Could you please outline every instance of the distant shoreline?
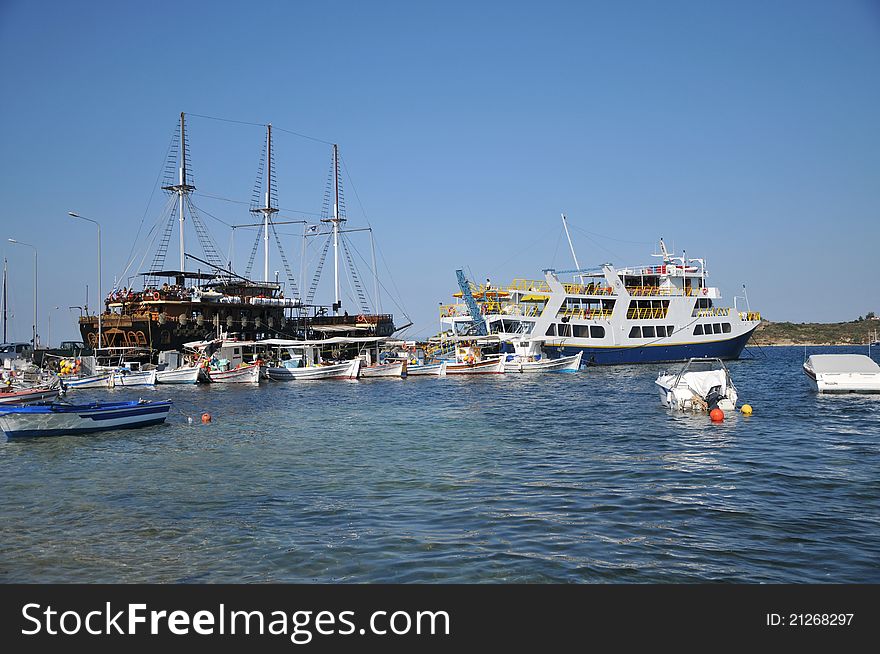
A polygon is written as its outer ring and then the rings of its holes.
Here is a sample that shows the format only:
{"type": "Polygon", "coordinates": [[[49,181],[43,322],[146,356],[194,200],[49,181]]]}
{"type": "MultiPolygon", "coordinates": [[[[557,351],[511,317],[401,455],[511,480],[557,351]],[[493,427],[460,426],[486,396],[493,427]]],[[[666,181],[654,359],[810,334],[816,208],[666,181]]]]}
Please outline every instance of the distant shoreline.
{"type": "Polygon", "coordinates": [[[871,319],[857,321],[834,323],[800,323],[763,321],[755,331],[750,343],[759,346],[806,346],[810,347],[829,346],[866,346],[875,339],[876,334],[880,331],[880,321],[871,319]]]}

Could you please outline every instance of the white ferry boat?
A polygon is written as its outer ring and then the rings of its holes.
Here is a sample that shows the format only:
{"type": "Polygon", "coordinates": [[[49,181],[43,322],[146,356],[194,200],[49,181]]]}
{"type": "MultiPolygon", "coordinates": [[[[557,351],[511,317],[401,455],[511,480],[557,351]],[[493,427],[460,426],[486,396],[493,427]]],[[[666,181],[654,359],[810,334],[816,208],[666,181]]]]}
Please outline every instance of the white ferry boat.
{"type": "MultiPolygon", "coordinates": [[[[760,313],[719,306],[720,290],[707,284],[708,274],[704,260],[672,256],[660,240],[662,264],[619,268],[607,263],[597,270],[580,269],[569,271],[545,270],[545,280],[516,279],[508,286],[470,284],[470,293],[478,308],[488,334],[498,335],[503,341],[527,334],[531,340],[542,340],[545,353],[550,357],[571,356],[582,352],[583,364],[600,365],[684,361],[696,357],[714,357],[727,360],[738,358],[761,319],[760,313]],[[562,282],[560,275],[570,273],[575,277],[573,282],[562,282]]],[[[473,309],[468,309],[469,298],[456,294],[466,301],[440,307],[442,325],[457,335],[466,334],[474,328],[473,309]]]]}

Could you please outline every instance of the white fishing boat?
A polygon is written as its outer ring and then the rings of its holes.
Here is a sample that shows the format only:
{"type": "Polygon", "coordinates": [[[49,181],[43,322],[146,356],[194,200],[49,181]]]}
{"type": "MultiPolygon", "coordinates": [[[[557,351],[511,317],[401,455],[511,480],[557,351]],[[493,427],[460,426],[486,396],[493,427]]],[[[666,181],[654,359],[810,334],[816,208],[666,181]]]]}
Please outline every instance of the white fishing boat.
{"type": "Polygon", "coordinates": [[[416,364],[411,362],[407,364],[407,368],[406,377],[429,376],[445,376],[446,366],[448,362],[444,361],[434,363],[416,364]]]}
{"type": "Polygon", "coordinates": [[[242,364],[234,368],[222,370],[221,369],[207,368],[205,370],[211,382],[222,383],[259,383],[261,378],[261,366],[253,364],[242,364]]]}
{"type": "Polygon", "coordinates": [[[570,356],[555,358],[548,358],[541,349],[541,340],[532,340],[516,339],[512,341],[514,348],[514,353],[505,356],[505,372],[513,373],[564,372],[578,372],[583,352],[570,356]]]}
{"type": "Polygon", "coordinates": [[[737,391],[732,381],[728,370],[720,358],[692,358],[676,373],[661,373],[655,383],[659,386],[660,400],[664,406],[680,410],[709,411],[717,407],[726,412],[734,410],[738,399],[737,391]]]}
{"type": "Polygon", "coordinates": [[[164,422],[171,407],[171,401],[150,401],[141,400],[115,403],[95,403],[82,405],[55,404],[44,406],[0,406],[0,428],[8,438],[54,436],[68,434],[79,434],[120,429],[126,429],[158,424],[164,422]]]}
{"type": "Polygon", "coordinates": [[[202,368],[195,366],[182,366],[177,368],[169,370],[157,370],[156,375],[157,383],[164,384],[192,384],[197,383],[202,373],[202,368]]]}
{"type": "Polygon", "coordinates": [[[355,359],[338,363],[321,363],[314,365],[300,365],[300,360],[285,360],[284,365],[268,367],[267,371],[268,377],[273,380],[280,381],[307,380],[348,379],[357,379],[361,368],[361,359],[355,359]]]}
{"type": "Polygon", "coordinates": [[[67,390],[74,389],[83,389],[106,388],[110,387],[112,382],[113,372],[101,373],[103,374],[80,376],[62,377],[61,381],[63,388],[67,390]]]}
{"type": "Polygon", "coordinates": [[[121,369],[114,372],[111,377],[109,384],[110,387],[117,386],[125,387],[140,386],[152,386],[156,384],[157,378],[157,373],[156,369],[150,370],[134,371],[126,369],[121,369]]]}
{"type": "Polygon", "coordinates": [[[820,354],[810,356],[803,365],[803,370],[814,390],[820,393],[880,393],[880,366],[868,356],[855,354],[820,354]]]}
{"type": "Polygon", "coordinates": [[[484,355],[481,347],[474,345],[459,344],[455,350],[456,360],[446,362],[445,371],[446,375],[504,374],[505,370],[505,364],[504,357],[500,355],[488,356],[484,355]]]}
{"type": "Polygon", "coordinates": [[[406,360],[381,363],[369,366],[362,364],[360,369],[359,378],[401,378],[408,375],[408,368],[406,360]]]}

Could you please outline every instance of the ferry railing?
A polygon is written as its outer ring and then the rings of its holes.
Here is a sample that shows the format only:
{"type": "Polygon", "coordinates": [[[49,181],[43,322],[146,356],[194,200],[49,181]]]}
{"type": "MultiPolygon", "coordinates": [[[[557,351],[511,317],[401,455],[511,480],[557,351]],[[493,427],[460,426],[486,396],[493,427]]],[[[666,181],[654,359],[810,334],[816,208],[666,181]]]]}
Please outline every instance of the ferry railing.
{"type": "Polygon", "coordinates": [[[642,308],[633,307],[628,309],[626,315],[627,319],[661,319],[665,318],[668,312],[668,307],[642,308]]]}
{"type": "Polygon", "coordinates": [[[610,309],[582,309],[570,308],[568,309],[561,309],[557,314],[557,318],[595,319],[609,319],[614,311],[610,309]]]}
{"type": "Polygon", "coordinates": [[[731,307],[718,307],[716,308],[709,308],[696,310],[692,312],[692,317],[722,317],[729,316],[731,311],[731,307]]]}

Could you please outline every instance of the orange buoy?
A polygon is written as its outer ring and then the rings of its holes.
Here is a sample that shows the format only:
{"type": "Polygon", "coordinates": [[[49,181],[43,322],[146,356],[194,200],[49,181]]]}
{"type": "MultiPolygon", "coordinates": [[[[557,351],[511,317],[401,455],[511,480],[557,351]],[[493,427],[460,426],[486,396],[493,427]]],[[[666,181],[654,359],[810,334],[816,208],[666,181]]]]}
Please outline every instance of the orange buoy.
{"type": "Polygon", "coordinates": [[[210,423],[212,419],[210,413],[206,412],[202,414],[201,419],[202,423],[205,424],[210,423]]]}
{"type": "Polygon", "coordinates": [[[710,413],[710,419],[714,422],[722,422],[724,419],[724,415],[723,411],[719,408],[714,408],[710,413]]]}

